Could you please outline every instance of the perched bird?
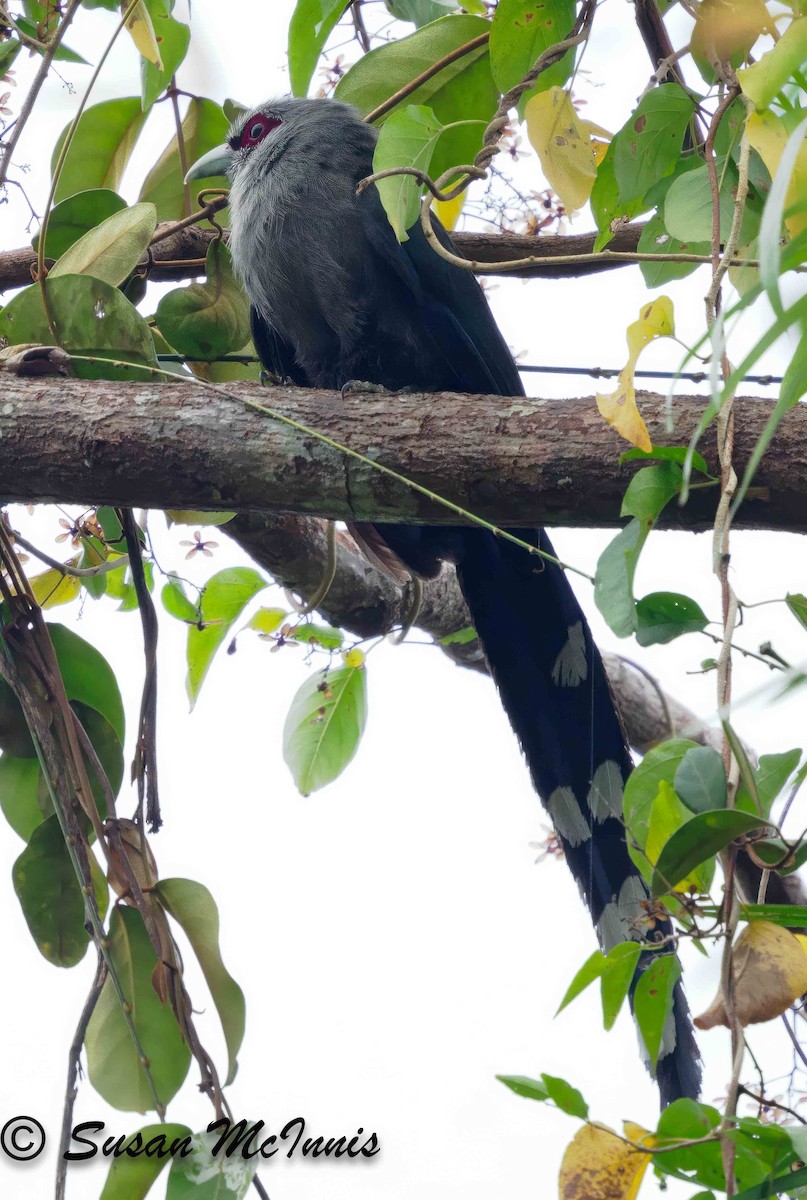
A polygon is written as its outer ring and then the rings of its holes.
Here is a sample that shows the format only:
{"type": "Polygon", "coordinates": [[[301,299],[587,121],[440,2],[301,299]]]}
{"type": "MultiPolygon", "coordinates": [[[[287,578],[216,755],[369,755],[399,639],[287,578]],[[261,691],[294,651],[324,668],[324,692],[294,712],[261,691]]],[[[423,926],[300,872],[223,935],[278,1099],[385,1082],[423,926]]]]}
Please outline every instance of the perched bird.
{"type": "MultiPolygon", "coordinates": [[[[340,389],[352,381],[420,391],[449,391],[516,396],[525,394],[515,364],[472,272],[448,263],[430,248],[418,224],[399,244],[373,185],[357,193],[359,181],[371,174],[377,133],[352,107],[332,100],[285,98],[265,103],[240,116],[230,128],[227,144],[207,154],[189,170],[188,180],[226,173],[230,177],[231,247],[234,265],[251,303],[254,343],[268,370],[300,386],[340,389]]],[[[390,569],[433,576],[446,558],[455,562],[459,581],[499,693],[526,758],[536,788],[550,814],[605,951],[626,939],[660,942],[671,930],[665,921],[648,919],[647,890],[628,853],[621,815],[623,784],[633,764],[601,660],[578,602],[561,567],[477,527],[421,527],[385,524],[361,529],[362,537],[390,569]]],[[[656,1072],[663,1103],[699,1093],[699,1062],[683,992],[678,984],[656,1072]]],[[[551,556],[553,549],[544,531],[512,531],[551,556]]],[[[640,972],[669,945],[641,955],[640,972]]],[[[442,242],[450,246],[448,235],[436,225],[442,242]]]]}

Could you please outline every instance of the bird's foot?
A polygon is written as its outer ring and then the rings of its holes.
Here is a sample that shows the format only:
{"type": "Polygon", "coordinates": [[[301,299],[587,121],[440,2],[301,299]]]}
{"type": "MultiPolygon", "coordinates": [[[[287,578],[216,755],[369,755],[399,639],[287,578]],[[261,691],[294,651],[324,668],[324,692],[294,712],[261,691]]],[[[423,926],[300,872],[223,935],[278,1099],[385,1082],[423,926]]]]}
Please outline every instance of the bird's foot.
{"type": "Polygon", "coordinates": [[[372,382],[359,380],[348,380],[342,386],[340,390],[342,398],[358,395],[375,395],[388,396],[409,394],[416,390],[408,386],[398,389],[389,389],[380,384],[372,382]]]}

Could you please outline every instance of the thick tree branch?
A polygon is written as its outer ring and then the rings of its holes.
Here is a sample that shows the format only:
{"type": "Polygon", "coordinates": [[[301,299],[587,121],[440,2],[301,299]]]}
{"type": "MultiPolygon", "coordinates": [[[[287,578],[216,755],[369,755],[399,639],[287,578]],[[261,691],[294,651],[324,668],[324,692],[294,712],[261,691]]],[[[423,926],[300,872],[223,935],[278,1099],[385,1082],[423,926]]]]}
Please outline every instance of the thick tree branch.
{"type": "MultiPolygon", "coordinates": [[[[222,391],[193,382],[170,384],[126,384],[68,379],[23,379],[7,374],[0,409],[0,498],[10,502],[53,501],[138,507],[287,512],[345,520],[385,520],[435,524],[457,523],[458,515],[365,462],[347,456],[314,437],[251,408],[242,401],[264,405],[359,452],[480,517],[501,525],[615,526],[621,523],[620,505],[635,464],[618,465],[625,444],[602,422],[592,399],[554,400],[433,394],[341,396],[337,393],[239,384],[222,391]]],[[[746,527],[807,531],[807,406],[799,405],[786,415],[735,524],[746,527]]],[[[664,434],[665,399],[640,393],[639,403],[654,443],[687,443],[705,404],[703,397],[676,397],[674,437],[664,434]]],[[[770,400],[740,399],[735,459],[741,472],[773,408],[770,400]]],[[[714,517],[715,488],[694,489],[687,507],[668,505],[662,523],[689,529],[709,528],[714,517]]],[[[712,465],[716,459],[711,431],[699,447],[712,465]]]]}
{"type": "MultiPolygon", "coordinates": [[[[461,254],[478,262],[497,263],[531,255],[560,259],[557,263],[527,267],[507,273],[514,278],[581,276],[615,268],[625,264],[604,259],[601,263],[569,264],[560,261],[563,256],[592,253],[596,234],[560,235],[543,232],[539,235],[466,233],[458,232],[452,236],[461,254]]],[[[214,235],[212,230],[190,226],[164,236],[171,227],[170,223],[158,225],[150,252],[149,279],[155,282],[177,281],[203,273],[205,255],[209,242],[214,235]]],[[[28,246],[0,252],[0,291],[30,285],[37,255],[28,246]]],[[[620,252],[634,252],[637,248],[642,226],[636,225],[617,232],[607,249],[620,252]]]]}

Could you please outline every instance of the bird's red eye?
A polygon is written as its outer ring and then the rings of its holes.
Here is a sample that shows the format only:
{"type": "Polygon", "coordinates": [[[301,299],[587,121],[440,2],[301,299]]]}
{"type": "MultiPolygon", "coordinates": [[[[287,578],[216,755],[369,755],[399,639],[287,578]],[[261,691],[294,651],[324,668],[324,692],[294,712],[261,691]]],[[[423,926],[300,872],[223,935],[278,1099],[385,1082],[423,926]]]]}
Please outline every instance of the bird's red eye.
{"type": "Polygon", "coordinates": [[[241,146],[245,148],[254,146],[260,143],[270,132],[281,124],[280,119],[259,115],[246,126],[241,136],[241,146]]]}

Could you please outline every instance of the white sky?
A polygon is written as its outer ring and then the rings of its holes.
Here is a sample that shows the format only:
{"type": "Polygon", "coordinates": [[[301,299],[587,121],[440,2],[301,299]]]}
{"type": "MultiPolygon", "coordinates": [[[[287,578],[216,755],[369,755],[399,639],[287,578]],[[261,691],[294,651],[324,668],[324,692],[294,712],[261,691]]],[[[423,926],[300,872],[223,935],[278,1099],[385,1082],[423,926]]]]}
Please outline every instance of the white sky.
{"type": "MultiPolygon", "coordinates": [[[[656,1092],[640,1066],[630,1017],[605,1035],[594,990],[553,1021],[552,1016],[573,973],[596,945],[590,924],[564,863],[534,864],[530,841],[543,839],[546,823],[491,685],[421,646],[381,647],[370,657],[370,722],[358,757],[335,785],[304,800],[295,792],[281,755],[282,720],[306,669],[301,649],[269,656],[268,646],[243,635],[237,655],[218,659],[191,717],[184,694],[184,630],[165,619],[160,644],[161,785],[166,825],[154,843],[161,875],[195,878],[210,887],[221,909],[223,958],[247,996],[247,1032],[230,1101],[235,1113],[276,1127],[302,1113],[312,1134],[351,1136],[359,1125],[378,1132],[383,1152],[367,1163],[272,1161],[261,1174],[273,1200],[409,1199],[415,1195],[517,1200],[554,1194],[559,1161],[578,1122],[509,1094],[494,1078],[495,1073],[561,1074],[583,1089],[595,1117],[616,1126],[623,1117],[654,1125],[656,1092]]],[[[8,828],[0,836],[0,897],[6,919],[6,983],[0,995],[4,1070],[0,1124],[18,1112],[36,1115],[50,1135],[48,1150],[35,1164],[0,1161],[3,1196],[15,1200],[51,1194],[69,1040],[93,971],[91,960],[60,974],[37,953],[12,890],[9,869],[23,846],[8,828]]],[[[576,282],[499,283],[489,296],[508,341],[530,361],[622,366],[625,328],[648,296],[637,268],[576,282]]],[[[222,100],[229,95],[251,104],[287,89],[284,67],[289,0],[243,0],[225,10],[213,0],[193,0],[192,50],[179,76],[181,86],[222,100]]],[[[591,119],[615,130],[649,76],[627,3],[606,0],[579,90],[591,119]]],[[[666,533],[653,536],[638,569],[637,595],[663,588],[687,591],[715,618],[720,609],[707,536],[666,533]]],[[[694,673],[713,646],[697,635],[651,651],[615,642],[595,612],[589,587],[573,578],[600,644],[640,659],[672,693],[708,717],[714,710],[714,677],[694,673]]],[[[749,603],[807,589],[803,552],[793,536],[745,533],[733,536],[734,587],[749,603]]],[[[76,627],[108,656],[124,688],[131,739],[141,683],[139,618],[89,600],[51,615],[76,627]]],[[[69,66],[49,82],[16,159],[31,164],[24,183],[36,207],[44,204],[51,147],[79,97],[88,70],[69,66]]],[[[743,705],[735,714],[738,731],[761,753],[802,743],[801,696],[784,706],[743,705]]],[[[736,640],[751,649],[768,638],[792,662],[804,657],[804,639],[795,622],[778,606],[753,610],[736,640]]],[[[129,200],[172,131],[167,106],[156,107],[121,189],[129,200]]],[[[122,38],[97,85],[95,101],[140,90],[134,48],[122,38]]],[[[706,275],[669,287],[683,340],[700,334],[706,275]]],[[[609,532],[556,531],[560,556],[592,571],[609,532]]],[[[85,1084],[76,1105],[75,1120],[103,1119],[113,1134],[131,1132],[146,1120],[111,1110],[85,1084]]],[[[701,1038],[707,1061],[705,1099],[722,1096],[728,1071],[728,1038],[719,1030],[701,1038]]],[[[693,1011],[706,1007],[717,984],[717,964],[686,954],[686,983],[693,1011]]],[[[212,1117],[192,1069],[168,1117],[201,1128],[212,1117]]],[[[202,1033],[222,1062],[222,1044],[213,1010],[191,965],[189,975],[202,1033]]],[[[775,1027],[752,1038],[775,1074],[790,1069],[790,1054],[775,1027]]],[[[74,1200],[98,1197],[106,1167],[93,1164],[75,1168],[68,1190],[74,1200]]],[[[3,247],[23,244],[27,212],[13,189],[3,215],[3,247]]],[[[217,558],[181,565],[197,581],[242,557],[216,532],[217,558]]],[[[533,393],[590,394],[589,381],[528,377],[533,393]]],[[[165,532],[157,515],[152,522],[163,562],[181,563],[183,530],[165,532]]],[[[766,669],[738,659],[734,694],[744,697],[770,678],[766,669]]],[[[69,43],[82,50],[113,18],[84,12],[69,43]]],[[[52,553],[56,516],[14,514],[52,553]]],[[[678,366],[678,349],[660,344],[642,358],[645,366],[678,366]]],[[[518,166],[525,187],[544,187],[533,156],[518,166]]],[[[18,59],[18,105],[32,69],[18,59]]],[[[754,337],[753,327],[732,346],[735,360],[754,337]]],[[[279,592],[267,592],[257,603],[283,603],[279,592]]],[[[641,1196],[657,1194],[649,1178],[641,1196]]],[[[772,354],[763,369],[782,366],[772,354]]]]}

